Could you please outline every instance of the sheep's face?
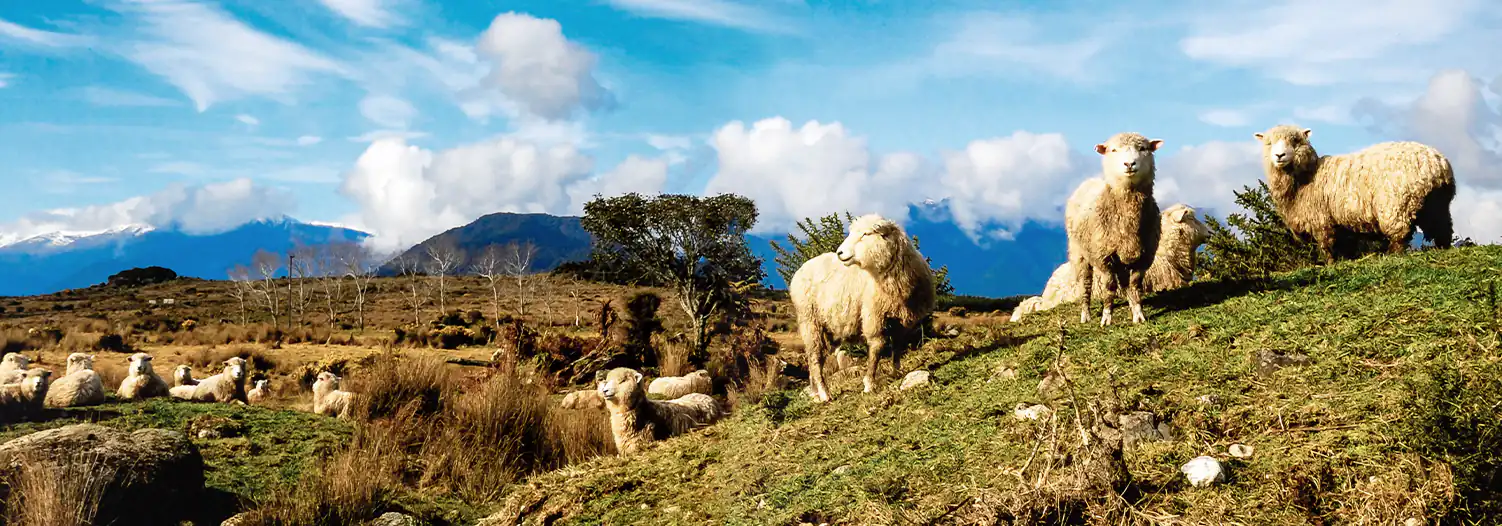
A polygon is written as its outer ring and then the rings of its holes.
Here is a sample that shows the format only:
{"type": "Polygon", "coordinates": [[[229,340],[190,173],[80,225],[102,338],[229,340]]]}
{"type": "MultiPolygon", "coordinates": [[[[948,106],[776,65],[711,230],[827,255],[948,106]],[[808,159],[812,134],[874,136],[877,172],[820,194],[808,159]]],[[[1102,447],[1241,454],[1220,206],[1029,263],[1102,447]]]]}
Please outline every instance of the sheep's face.
{"type": "Polygon", "coordinates": [[[174,370],[174,378],[180,381],[185,381],[191,379],[191,367],[187,365],[179,365],[174,370]]]}
{"type": "Polygon", "coordinates": [[[631,405],[633,401],[644,398],[645,394],[641,387],[643,376],[640,372],[627,368],[616,368],[604,374],[597,374],[597,390],[606,401],[615,404],[631,405]]]}
{"type": "Polygon", "coordinates": [[[259,390],[265,390],[268,384],[268,380],[261,379],[263,380],[256,380],[254,383],[254,389],[259,390]]]}
{"type": "Polygon", "coordinates": [[[33,394],[42,392],[47,385],[51,372],[43,369],[33,369],[28,371],[22,383],[24,390],[33,394]]]}
{"type": "Polygon", "coordinates": [[[6,354],[3,360],[3,364],[7,370],[22,370],[27,368],[30,362],[29,358],[22,354],[18,353],[6,354]]]}
{"type": "Polygon", "coordinates": [[[880,270],[890,266],[897,256],[897,251],[908,241],[901,229],[892,221],[874,214],[870,214],[856,219],[849,225],[849,234],[835,252],[837,258],[846,266],[856,266],[870,270],[880,270]]]}
{"type": "Polygon", "coordinates": [[[94,356],[82,353],[72,353],[67,359],[67,369],[69,373],[85,370],[92,370],[92,365],[94,360],[94,356]]]}
{"type": "Polygon", "coordinates": [[[128,374],[133,375],[148,375],[153,372],[151,363],[152,357],[148,354],[142,353],[138,353],[131,356],[129,360],[128,374]]]}
{"type": "Polygon", "coordinates": [[[1096,145],[1096,152],[1103,156],[1102,161],[1103,173],[1108,181],[1130,185],[1152,180],[1155,173],[1155,153],[1164,142],[1159,139],[1149,139],[1139,134],[1131,132],[1123,132],[1112,136],[1107,142],[1096,145]]]}
{"type": "Polygon", "coordinates": [[[340,381],[339,377],[331,372],[325,371],[318,374],[316,378],[313,386],[315,390],[322,388],[326,388],[329,390],[337,389],[340,381]]]}
{"type": "Polygon", "coordinates": [[[1280,125],[1253,136],[1261,143],[1265,163],[1281,171],[1303,171],[1299,169],[1311,167],[1318,157],[1309,140],[1312,130],[1289,125],[1280,125]]]}
{"type": "Polygon", "coordinates": [[[244,359],[238,357],[234,357],[226,361],[224,371],[229,377],[238,382],[244,380],[246,376],[247,370],[246,364],[244,359]]]}
{"type": "Polygon", "coordinates": [[[1176,205],[1163,212],[1161,225],[1164,232],[1172,232],[1181,237],[1183,242],[1192,247],[1196,247],[1206,241],[1209,235],[1208,229],[1197,217],[1194,209],[1185,205],[1176,205]]]}

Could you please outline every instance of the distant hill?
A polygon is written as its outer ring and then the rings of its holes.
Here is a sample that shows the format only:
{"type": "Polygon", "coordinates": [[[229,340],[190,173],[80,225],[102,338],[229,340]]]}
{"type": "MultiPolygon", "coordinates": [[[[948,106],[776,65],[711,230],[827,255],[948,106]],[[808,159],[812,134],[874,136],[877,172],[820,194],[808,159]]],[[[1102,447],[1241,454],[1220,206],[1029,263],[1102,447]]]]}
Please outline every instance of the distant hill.
{"type": "Polygon", "coordinates": [[[36,236],[0,247],[0,296],[15,296],[42,294],[103,283],[111,275],[129,268],[159,266],[171,269],[181,276],[223,280],[229,268],[237,264],[249,264],[254,253],[262,249],[283,254],[294,247],[294,240],[306,244],[314,244],[337,240],[358,241],[368,237],[366,233],[341,227],[307,224],[288,217],[250,222],[228,231],[214,234],[200,235],[136,225],[95,233],[51,234],[36,236]]]}
{"type": "Polygon", "coordinates": [[[583,228],[579,217],[542,214],[495,213],[483,216],[468,224],[454,228],[434,236],[401,253],[378,270],[379,275],[388,276],[397,274],[396,260],[406,255],[424,256],[429,247],[450,241],[465,254],[466,260],[461,266],[466,274],[470,262],[481,255],[491,245],[505,245],[512,242],[524,243],[530,241],[538,248],[532,262],[531,271],[548,271],[565,262],[586,259],[591,252],[592,238],[583,228]]]}

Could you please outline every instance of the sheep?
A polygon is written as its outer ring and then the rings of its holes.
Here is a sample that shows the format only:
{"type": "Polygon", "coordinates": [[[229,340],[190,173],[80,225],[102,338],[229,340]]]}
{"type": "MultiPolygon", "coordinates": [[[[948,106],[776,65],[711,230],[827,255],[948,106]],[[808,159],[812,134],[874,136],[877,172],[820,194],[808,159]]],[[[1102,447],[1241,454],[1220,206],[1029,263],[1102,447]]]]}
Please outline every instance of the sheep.
{"type": "MultiPolygon", "coordinates": [[[[1197,248],[1209,237],[1209,230],[1198,220],[1194,208],[1181,204],[1177,204],[1161,212],[1160,237],[1154,261],[1144,277],[1144,291],[1151,293],[1183,287],[1192,281],[1197,248]]],[[[1018,322],[1027,314],[1051,309],[1060,304],[1078,300],[1081,296],[1074,268],[1070,262],[1066,261],[1056,269],[1049,279],[1041,296],[1030,297],[1023,300],[1012,312],[1011,321],[1018,322]]],[[[1104,280],[1094,281],[1093,294],[1104,295],[1104,280]]]]}
{"type": "Polygon", "coordinates": [[[49,389],[48,381],[52,372],[44,369],[30,369],[22,372],[22,381],[0,385],[0,421],[9,422],[15,421],[20,417],[33,417],[40,412],[49,389]]]}
{"type": "Polygon", "coordinates": [[[713,423],[723,415],[718,404],[709,394],[690,393],[679,398],[664,401],[648,399],[641,385],[643,378],[641,373],[629,368],[616,368],[608,372],[599,370],[596,375],[597,389],[608,411],[614,440],[619,455],[627,455],[638,451],[647,444],[685,433],[695,428],[713,423]]]}
{"type": "Polygon", "coordinates": [[[232,357],[225,361],[223,372],[200,380],[194,387],[189,399],[198,402],[248,403],[245,384],[247,374],[246,361],[239,357],[232,357]]]}
{"type": "Polygon", "coordinates": [[[562,409],[603,409],[605,406],[604,400],[600,395],[599,390],[589,389],[584,389],[571,392],[564,397],[561,403],[562,409]]]}
{"type": "Polygon", "coordinates": [[[268,384],[268,380],[264,379],[259,379],[254,381],[254,386],[247,394],[247,401],[250,403],[259,403],[263,401],[269,393],[268,384]]]}
{"type": "Polygon", "coordinates": [[[318,375],[312,387],[313,393],[313,412],[319,414],[341,418],[347,418],[353,405],[354,394],[348,391],[340,390],[341,378],[331,372],[325,371],[318,375]]]}
{"type": "Polygon", "coordinates": [[[152,357],[146,353],[136,353],[129,357],[128,375],[121,383],[117,392],[121,399],[128,400],[138,400],[155,397],[169,396],[169,388],[165,381],[154,372],[151,361],[152,357]]]}
{"type": "Polygon", "coordinates": [[[1291,125],[1280,125],[1253,136],[1262,144],[1264,170],[1271,195],[1286,226],[1299,237],[1314,237],[1326,265],[1336,260],[1335,238],[1338,229],[1350,233],[1377,233],[1387,237],[1389,253],[1402,253],[1412,238],[1415,226],[1423,230],[1425,238],[1440,248],[1451,247],[1452,227],[1450,205],[1456,191],[1453,169],[1448,159],[1433,147],[1413,141],[1382,142],[1348,154],[1319,156],[1309,141],[1312,130],[1291,125]]]}
{"type": "Polygon", "coordinates": [[[647,392],[670,399],[677,398],[690,393],[710,394],[713,388],[712,380],[707,371],[703,370],[698,370],[683,376],[670,376],[654,378],[649,384],[647,392]]]}
{"type": "Polygon", "coordinates": [[[826,351],[842,343],[863,339],[869,348],[863,378],[864,392],[872,392],[879,355],[890,348],[894,373],[901,374],[900,359],[902,352],[917,339],[921,322],[932,313],[935,305],[935,289],[931,268],[898,224],[879,215],[869,214],[851,221],[848,235],[835,252],[822,254],[807,261],[793,274],[789,289],[806,351],[811,391],[819,402],[831,401],[823,369],[826,351]]]}
{"type": "Polygon", "coordinates": [[[49,407],[70,407],[96,405],[105,402],[105,393],[100,376],[91,368],[95,356],[82,353],[73,353],[67,359],[67,373],[62,377],[52,382],[45,396],[45,405],[49,407]]]}
{"type": "Polygon", "coordinates": [[[174,382],[174,386],[194,386],[200,382],[192,376],[190,365],[183,364],[176,367],[173,374],[174,382]]]}
{"type": "Polygon", "coordinates": [[[29,358],[22,354],[18,353],[5,354],[4,359],[0,359],[0,384],[10,384],[19,383],[24,379],[30,363],[29,358]]]}
{"type": "Polygon", "coordinates": [[[1149,138],[1134,132],[1122,132],[1095,146],[1097,153],[1102,155],[1102,176],[1083,181],[1067,201],[1065,215],[1068,255],[1082,296],[1080,321],[1087,324],[1095,275],[1100,274],[1105,280],[1101,326],[1112,324],[1112,307],[1118,287],[1125,286],[1134,324],[1147,321],[1140,305],[1144,276],[1154,261],[1160,236],[1159,209],[1153,195],[1155,168],[1154,152],[1162,146],[1163,140],[1149,138]]]}

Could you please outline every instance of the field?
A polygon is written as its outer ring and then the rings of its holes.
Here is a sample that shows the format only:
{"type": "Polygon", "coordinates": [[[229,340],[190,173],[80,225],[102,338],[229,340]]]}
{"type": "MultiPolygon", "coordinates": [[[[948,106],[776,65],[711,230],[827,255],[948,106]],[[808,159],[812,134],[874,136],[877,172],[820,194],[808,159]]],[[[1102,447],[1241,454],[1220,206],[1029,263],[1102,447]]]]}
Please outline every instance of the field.
{"type": "MultiPolygon", "coordinates": [[[[270,377],[279,395],[263,407],[212,406],[156,401],[54,412],[45,421],[6,426],[0,439],[89,419],[120,427],[187,428],[214,416],[238,422],[236,437],[193,439],[207,460],[209,485],[223,504],[200,514],[218,519],[243,509],[260,511],[263,524],[357,524],[389,510],[412,514],[431,524],[531,524],[1400,524],[1495,524],[1502,513],[1499,472],[1502,313],[1496,303],[1496,283],[1502,276],[1502,247],[1486,246],[1373,257],[1246,282],[1205,282],[1148,298],[1148,324],[1080,325],[1073,305],[1007,324],[1005,301],[940,311],[933,336],[904,359],[904,368],[932,371],[932,384],[901,392],[894,381],[863,395],[858,377],[838,372],[832,404],[812,404],[799,383],[769,390],[758,364],[768,353],[801,364],[794,323],[784,300],[769,294],[754,301],[752,321],[730,329],[712,345],[710,370],[725,379],[716,391],[734,411],[727,420],[628,457],[616,457],[600,414],[557,409],[558,396],[572,389],[555,356],[590,355],[615,340],[595,319],[604,299],[622,307],[634,289],[539,278],[521,310],[505,289],[501,313],[537,330],[533,361],[477,367],[447,361],[486,362],[515,335],[477,338],[495,319],[489,283],[473,278],[448,278],[443,316],[464,338],[412,336],[440,331],[435,296],[414,315],[401,277],[374,281],[362,331],[347,304],[332,316],[316,305],[275,329],[264,306],[250,309],[244,321],[227,282],[183,280],[136,289],[93,289],[1,301],[7,349],[40,356],[43,366],[56,368],[69,351],[95,352],[106,380],[118,383],[126,356],[103,348],[152,352],[159,374],[189,362],[200,375],[228,355],[251,356],[257,377],[270,377]],[[355,391],[381,397],[352,422],[307,414],[309,372],[324,368],[344,370],[355,391]],[[1228,478],[1208,488],[1190,487],[1178,467],[1203,454],[1225,464],[1228,478]],[[1013,412],[1037,403],[1052,413],[1030,421],[1013,412]],[[1234,443],[1253,447],[1247,458],[1227,454],[1234,443]],[[746,347],[761,332],[771,341],[746,347]]],[[[681,369],[683,317],[663,290],[662,332],[651,338],[664,369],[681,369]]]]}

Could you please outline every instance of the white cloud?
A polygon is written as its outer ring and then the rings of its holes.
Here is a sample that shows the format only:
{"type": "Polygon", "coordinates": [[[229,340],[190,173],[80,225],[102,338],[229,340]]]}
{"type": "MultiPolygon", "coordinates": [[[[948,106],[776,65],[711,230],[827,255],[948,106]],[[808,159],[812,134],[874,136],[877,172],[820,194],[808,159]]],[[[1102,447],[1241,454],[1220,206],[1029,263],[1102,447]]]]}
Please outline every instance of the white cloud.
{"type": "Polygon", "coordinates": [[[42,191],[61,194],[72,193],[80,186],[106,184],[118,182],[119,178],[100,176],[89,176],[66,170],[53,170],[42,175],[36,182],[42,191]]]}
{"type": "Polygon", "coordinates": [[[236,120],[242,123],[253,127],[259,125],[260,121],[256,117],[246,114],[237,114],[235,117],[236,120]]]}
{"type": "Polygon", "coordinates": [[[208,167],[201,164],[187,161],[170,161],[151,166],[147,171],[151,173],[170,174],[186,176],[196,176],[205,174],[209,171],[208,167]]]}
{"type": "Polygon", "coordinates": [[[155,107],[162,107],[179,106],[181,102],[156,96],[104,87],[98,86],[88,86],[79,90],[79,95],[81,99],[90,104],[97,106],[155,107]]]}
{"type": "Polygon", "coordinates": [[[1012,13],[968,13],[961,18],[951,37],[934,49],[928,65],[938,76],[960,76],[978,72],[1009,76],[1041,73],[1073,81],[1088,82],[1098,77],[1099,72],[1091,65],[1106,47],[1105,31],[1099,31],[1071,40],[1050,40],[1046,37],[1053,32],[1043,30],[1038,22],[1012,13]]]}
{"type": "Polygon", "coordinates": [[[740,29],[767,32],[794,32],[794,27],[790,22],[777,20],[762,11],[743,4],[726,0],[605,0],[613,7],[642,16],[675,20],[691,21],[740,29]]]}
{"type": "Polygon", "coordinates": [[[664,151],[677,150],[686,150],[693,146],[692,138],[685,136],[662,135],[656,134],[648,134],[646,140],[647,143],[654,148],[664,151]]]}
{"type": "Polygon", "coordinates": [[[1246,141],[1216,141],[1195,145],[1186,145],[1159,151],[1155,181],[1155,197],[1161,209],[1180,203],[1186,204],[1200,211],[1201,215],[1211,213],[1223,219],[1227,213],[1243,211],[1241,207],[1235,204],[1234,192],[1241,191],[1245,186],[1257,187],[1257,181],[1263,177],[1260,146],[1253,140],[1248,132],[1246,141]]]}
{"type": "Polygon", "coordinates": [[[657,194],[662,192],[666,184],[669,163],[663,159],[651,159],[634,155],[630,155],[613,169],[592,179],[578,181],[568,187],[568,194],[572,200],[568,214],[583,215],[583,205],[597,194],[603,197],[611,197],[634,192],[645,194],[657,194]]]}
{"type": "Polygon", "coordinates": [[[42,30],[23,26],[0,18],[0,40],[10,40],[29,45],[55,48],[84,47],[94,44],[94,39],[88,36],[42,30]]]}
{"type": "Polygon", "coordinates": [[[1244,111],[1227,109],[1214,109],[1201,112],[1198,117],[1203,122],[1213,125],[1223,127],[1243,127],[1248,124],[1250,120],[1244,111]]]}
{"type": "Polygon", "coordinates": [[[1310,107],[1300,106],[1294,108],[1294,117],[1301,120],[1329,123],[1329,124],[1346,125],[1354,122],[1351,116],[1351,106],[1347,104],[1329,104],[1320,106],[1310,107]]]}
{"type": "Polygon", "coordinates": [[[185,232],[197,234],[212,233],[230,229],[249,221],[274,217],[290,212],[295,207],[294,196],[283,190],[259,185],[249,179],[239,179],[228,182],[193,186],[173,185],[150,195],[134,197],[111,204],[50,210],[29,214],[16,221],[0,225],[0,241],[9,242],[40,234],[61,231],[101,231],[128,224],[144,224],[159,228],[176,228],[185,232]]]}
{"type": "Polygon", "coordinates": [[[14,74],[0,72],[0,88],[4,88],[9,86],[10,79],[14,78],[14,74]]]}
{"type": "Polygon", "coordinates": [[[387,4],[392,3],[382,0],[319,0],[325,7],[359,25],[374,28],[385,28],[400,24],[404,21],[395,14],[387,4]]]}
{"type": "Polygon", "coordinates": [[[261,32],[238,20],[218,7],[178,0],[132,0],[120,10],[142,24],[139,38],[123,44],[122,54],[176,86],[192,100],[200,112],[218,102],[253,96],[269,97],[286,101],[293,90],[308,83],[315,75],[344,72],[339,64],[297,43],[261,32]]]}
{"type": "Polygon", "coordinates": [[[308,146],[315,145],[322,142],[323,138],[318,136],[305,135],[297,138],[295,143],[300,146],[308,146]]]}
{"type": "MultiPolygon", "coordinates": [[[[594,77],[593,72],[597,58],[592,52],[566,38],[559,23],[550,19],[540,19],[524,14],[509,12],[497,16],[481,36],[476,48],[479,58],[488,62],[491,69],[478,87],[492,90],[506,99],[493,105],[510,114],[525,113],[551,120],[567,119],[578,109],[598,109],[611,103],[610,94],[594,77]]],[[[476,105],[484,105],[484,96],[471,101],[476,105]]],[[[483,114],[487,112],[472,108],[466,112],[483,114]]]]}
{"type": "MultiPolygon", "coordinates": [[[[945,172],[940,181],[954,220],[974,241],[988,237],[1011,239],[1027,219],[1053,223],[1061,222],[1064,203],[1080,181],[1093,175],[1099,165],[1071,150],[1063,136],[1056,133],[1037,134],[1018,130],[1008,137],[972,141],[963,150],[944,153],[945,172]]],[[[909,194],[910,201],[917,201],[916,196],[909,194]]]]}
{"type": "Polygon", "coordinates": [[[392,248],[414,244],[444,230],[467,223],[481,215],[500,211],[565,213],[572,207],[567,188],[575,182],[586,180],[593,168],[592,160],[571,146],[539,147],[507,136],[495,139],[436,152],[409,145],[400,139],[382,139],[372,143],[343,177],[340,193],[354,201],[360,210],[358,223],[377,236],[372,242],[382,248],[392,248]]]}
{"type": "Polygon", "coordinates": [[[403,99],[386,95],[368,95],[360,101],[359,108],[362,115],[374,124],[388,128],[405,129],[417,114],[416,108],[403,99]]]}
{"type": "Polygon", "coordinates": [[[710,142],[718,154],[718,170],[706,184],[705,194],[734,193],[756,200],[760,219],[754,229],[758,232],[786,231],[801,219],[847,210],[854,214],[879,213],[899,221],[908,216],[906,205],[921,193],[925,166],[920,157],[909,154],[894,154],[875,159],[868,149],[864,138],[849,134],[840,123],[822,124],[813,120],[796,129],[788,119],[777,117],[758,121],[748,128],[742,121],[733,121],[716,130],[710,142]]]}
{"type": "Polygon", "coordinates": [[[375,130],[364,133],[358,136],[348,137],[349,141],[354,142],[369,143],[387,139],[411,140],[425,137],[429,134],[425,132],[401,130],[375,130]]]}

